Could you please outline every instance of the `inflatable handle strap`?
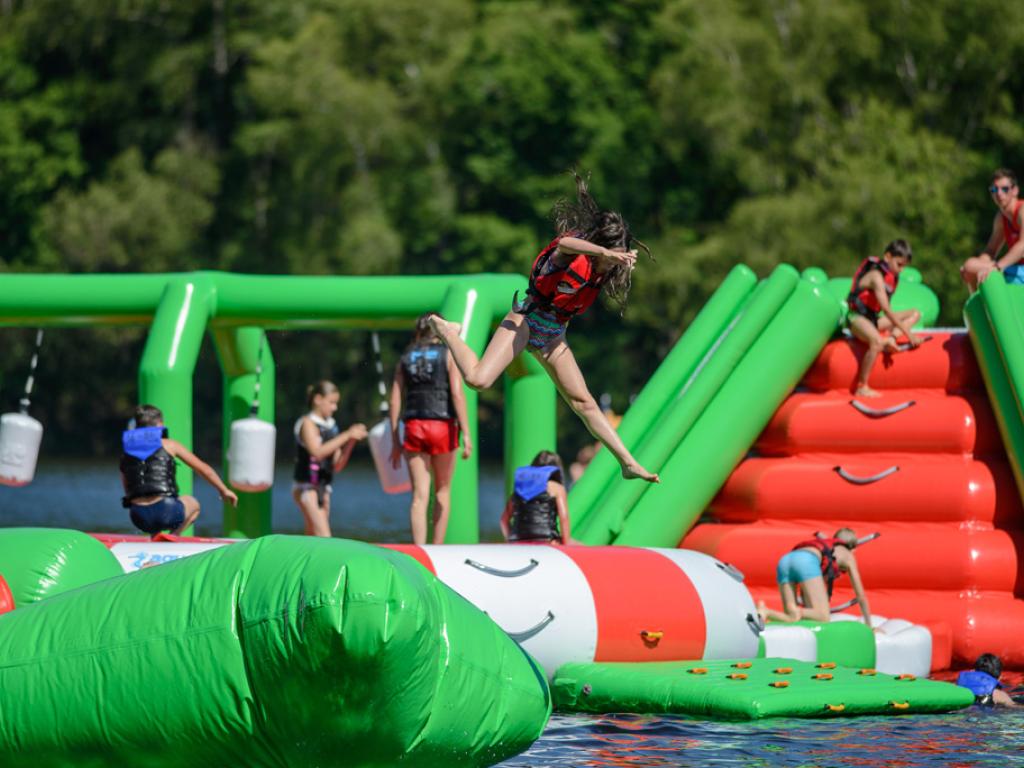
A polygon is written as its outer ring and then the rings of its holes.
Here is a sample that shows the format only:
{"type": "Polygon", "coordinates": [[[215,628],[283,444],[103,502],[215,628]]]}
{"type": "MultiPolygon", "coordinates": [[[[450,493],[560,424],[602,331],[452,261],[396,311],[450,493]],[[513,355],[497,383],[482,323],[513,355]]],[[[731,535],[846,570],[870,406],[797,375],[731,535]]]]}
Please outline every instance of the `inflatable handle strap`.
{"type": "Polygon", "coordinates": [[[755,636],[759,636],[764,631],[765,625],[763,621],[760,617],[754,614],[748,613],[746,616],[746,623],[755,636]]]}
{"type": "Polygon", "coordinates": [[[716,566],[736,581],[741,583],[744,582],[745,576],[738,568],[730,564],[716,561],[716,566]]]}
{"type": "MultiPolygon", "coordinates": [[[[911,350],[912,348],[909,343],[897,344],[897,349],[901,352],[905,352],[911,350]]],[[[922,338],[922,343],[932,340],[933,336],[929,335],[922,338]]]]}
{"type": "Polygon", "coordinates": [[[894,465],[889,468],[875,475],[867,477],[861,477],[851,474],[840,466],[836,466],[832,469],[843,479],[850,483],[857,485],[867,485],[881,480],[899,471],[898,465],[894,465]]]}
{"type": "Polygon", "coordinates": [[[855,399],[850,401],[850,404],[854,409],[867,416],[875,418],[881,418],[892,415],[909,408],[915,405],[917,401],[911,400],[882,409],[876,409],[855,399]]]}
{"type": "Polygon", "coordinates": [[[465,564],[487,574],[504,578],[513,578],[527,574],[540,565],[539,562],[531,557],[528,565],[516,570],[505,570],[497,569],[467,558],[465,564]]]}
{"type": "Polygon", "coordinates": [[[543,630],[548,625],[554,621],[555,617],[553,613],[549,610],[544,618],[537,624],[533,627],[521,632],[506,632],[516,643],[521,643],[533,637],[543,630]]]}

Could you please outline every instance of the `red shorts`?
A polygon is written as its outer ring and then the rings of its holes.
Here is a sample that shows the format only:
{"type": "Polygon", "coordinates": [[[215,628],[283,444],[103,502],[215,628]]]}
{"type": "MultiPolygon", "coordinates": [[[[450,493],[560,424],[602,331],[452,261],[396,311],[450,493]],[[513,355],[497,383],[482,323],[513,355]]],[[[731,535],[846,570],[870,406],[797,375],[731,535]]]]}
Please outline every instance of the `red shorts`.
{"type": "Polygon", "coordinates": [[[411,419],[404,422],[404,431],[403,450],[413,453],[425,453],[431,455],[443,454],[456,450],[458,446],[460,432],[455,419],[411,419]]]}

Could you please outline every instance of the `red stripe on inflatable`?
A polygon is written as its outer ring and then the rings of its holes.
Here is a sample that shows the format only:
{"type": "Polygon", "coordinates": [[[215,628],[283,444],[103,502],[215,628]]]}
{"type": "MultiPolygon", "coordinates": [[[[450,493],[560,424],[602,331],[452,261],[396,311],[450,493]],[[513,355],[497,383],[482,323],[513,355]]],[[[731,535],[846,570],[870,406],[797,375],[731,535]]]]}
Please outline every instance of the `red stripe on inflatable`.
{"type": "Polygon", "coordinates": [[[598,632],[595,661],[644,661],[700,659],[705,653],[706,627],[701,598],[690,579],[673,561],[653,551],[623,547],[565,547],[560,550],[573,560],[587,579],[594,599],[598,632]]]}
{"type": "Polygon", "coordinates": [[[380,546],[409,555],[436,576],[436,571],[431,560],[425,551],[420,547],[416,545],[400,544],[381,544],[380,546]]]}
{"type": "Polygon", "coordinates": [[[15,606],[14,598],[6,581],[1,575],[0,577],[0,614],[2,614],[14,610],[15,606]]]}
{"type": "Polygon", "coordinates": [[[158,534],[156,538],[144,535],[96,533],[88,533],[109,548],[116,544],[123,543],[148,543],[152,542],[175,543],[236,543],[245,539],[198,537],[181,537],[168,534],[158,534]]]}

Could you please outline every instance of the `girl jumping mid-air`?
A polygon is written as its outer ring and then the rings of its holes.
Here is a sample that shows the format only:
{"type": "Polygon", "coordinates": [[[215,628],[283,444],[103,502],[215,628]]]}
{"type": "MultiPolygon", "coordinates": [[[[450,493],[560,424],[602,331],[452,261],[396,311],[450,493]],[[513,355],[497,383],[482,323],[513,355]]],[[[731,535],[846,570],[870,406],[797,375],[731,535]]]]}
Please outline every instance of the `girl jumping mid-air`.
{"type": "Polygon", "coordinates": [[[577,202],[559,201],[552,214],[558,235],[534,260],[524,301],[515,300],[480,359],[459,336],[460,326],[434,314],[428,318],[438,337],[447,345],[467,384],[477,390],[488,388],[525,348],[539,360],[572,410],[582,419],[591,434],[610,450],[621,465],[624,478],[659,482],[658,476],[642,467],[627,449],[589,391],[576,360],[564,337],[568,321],[588,308],[604,290],[624,308],[638,252],[630,248],[634,240],[626,220],[618,212],[600,209],[590,194],[585,181],[573,171],[577,190],[577,202]]]}

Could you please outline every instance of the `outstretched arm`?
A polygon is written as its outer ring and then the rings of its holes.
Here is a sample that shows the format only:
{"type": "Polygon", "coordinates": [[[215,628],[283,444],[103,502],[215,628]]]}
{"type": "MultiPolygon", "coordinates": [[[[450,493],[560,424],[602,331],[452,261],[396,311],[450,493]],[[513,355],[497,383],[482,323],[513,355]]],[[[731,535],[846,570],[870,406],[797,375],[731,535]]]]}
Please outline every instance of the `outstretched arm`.
{"type": "Polygon", "coordinates": [[[865,623],[869,628],[872,627],[869,604],[859,572],[855,558],[851,553],[850,557],[847,563],[848,573],[854,590],[855,596],[861,610],[865,623]]]}
{"type": "Polygon", "coordinates": [[[169,438],[163,438],[164,447],[171,455],[180,460],[201,476],[216,489],[222,500],[231,502],[233,506],[237,506],[238,496],[225,485],[216,471],[177,441],[169,438]]]}
{"type": "Polygon", "coordinates": [[[573,543],[570,533],[570,521],[568,511],[567,495],[565,487],[560,483],[553,482],[549,481],[547,491],[555,498],[559,523],[559,529],[561,536],[561,544],[566,545],[573,543]]]}
{"type": "MultiPolygon", "coordinates": [[[[598,271],[603,273],[620,264],[631,267],[635,264],[637,254],[635,250],[625,250],[609,249],[578,237],[567,236],[560,239],[557,250],[557,254],[567,257],[578,254],[582,254],[593,257],[598,271]]],[[[559,266],[563,266],[569,262],[568,258],[555,259],[559,266]]]]}
{"type": "MultiPolygon", "coordinates": [[[[1024,238],[1021,238],[1011,247],[999,259],[995,261],[995,268],[1001,271],[1021,261],[1024,256],[1024,238]]],[[[1018,211],[1016,224],[1020,228],[1022,219],[1024,219],[1024,205],[1018,211]]],[[[1002,234],[1000,230],[1000,239],[1002,239],[1002,234]]]]}
{"type": "Polygon", "coordinates": [[[399,438],[399,425],[404,389],[404,375],[400,364],[395,371],[389,398],[389,419],[392,437],[392,445],[390,459],[393,467],[397,469],[401,464],[402,447],[399,438]]]}
{"type": "Polygon", "coordinates": [[[462,377],[451,355],[447,355],[448,377],[453,406],[454,406],[459,427],[462,434],[463,444],[462,459],[470,458],[472,451],[472,441],[469,429],[468,415],[462,377]]]}
{"type": "Polygon", "coordinates": [[[336,436],[326,441],[322,441],[315,424],[309,419],[305,418],[301,426],[300,437],[306,449],[312,457],[320,461],[334,456],[335,452],[344,447],[349,441],[365,439],[367,433],[366,426],[360,423],[354,424],[336,436]]]}
{"type": "Polygon", "coordinates": [[[502,514],[500,521],[500,527],[505,541],[509,541],[510,524],[513,508],[511,496],[507,502],[502,514]]]}
{"type": "Polygon", "coordinates": [[[921,345],[921,339],[915,335],[892,309],[888,294],[885,289],[884,280],[878,272],[872,272],[871,286],[882,312],[892,323],[894,328],[899,329],[913,348],[921,345]]]}

